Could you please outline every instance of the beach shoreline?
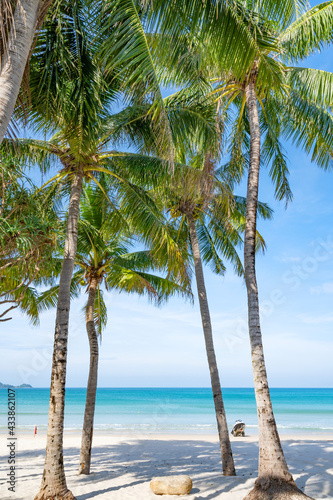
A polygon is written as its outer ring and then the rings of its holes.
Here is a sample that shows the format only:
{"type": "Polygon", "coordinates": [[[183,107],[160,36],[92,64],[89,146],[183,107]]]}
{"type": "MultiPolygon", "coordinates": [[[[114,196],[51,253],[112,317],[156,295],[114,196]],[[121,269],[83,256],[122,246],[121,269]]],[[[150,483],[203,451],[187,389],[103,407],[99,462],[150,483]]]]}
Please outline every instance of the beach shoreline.
{"type": "MultiPolygon", "coordinates": [[[[149,431],[141,432],[126,430],[128,431],[116,431],[112,429],[94,429],[94,439],[108,437],[113,437],[119,439],[135,439],[140,438],[168,440],[169,439],[185,439],[192,440],[201,439],[214,442],[218,442],[217,437],[217,430],[215,433],[211,432],[207,433],[193,432],[183,433],[185,432],[167,431],[163,432],[149,431]]],[[[320,432],[310,431],[290,434],[279,432],[281,441],[291,440],[324,441],[333,441],[333,432],[320,432]]],[[[29,438],[33,439],[44,436],[46,439],[47,429],[38,429],[35,437],[33,430],[22,430],[18,429],[17,433],[19,437],[24,439],[29,438]]],[[[230,434],[230,438],[231,442],[246,441],[258,441],[258,432],[246,432],[245,437],[235,437],[230,434]]],[[[64,439],[76,439],[81,436],[82,429],[64,429],[64,439]]],[[[0,437],[6,436],[5,431],[0,431],[0,437]]]]}
{"type": "MultiPolygon", "coordinates": [[[[91,498],[119,500],[148,500],[160,498],[171,499],[176,497],[167,496],[159,497],[150,492],[149,483],[152,477],[171,474],[187,474],[193,479],[193,491],[184,498],[191,500],[212,499],[241,500],[253,486],[257,473],[258,449],[258,436],[254,435],[238,438],[231,437],[233,451],[237,473],[236,477],[223,477],[221,473],[221,461],[217,435],[169,434],[154,433],[126,434],[107,433],[100,431],[95,432],[93,445],[91,474],[87,476],[77,475],[79,459],[80,441],[80,432],[64,431],[64,461],[68,486],[73,492],[78,500],[87,500],[91,498]]],[[[321,435],[280,436],[290,469],[299,487],[306,493],[316,499],[333,498],[333,436],[328,434],[325,436],[321,435]]],[[[17,480],[15,493],[10,493],[2,478],[0,487],[0,499],[32,500],[40,487],[45,455],[46,433],[42,432],[35,437],[26,433],[17,433],[17,480]]],[[[5,433],[1,433],[1,478],[5,477],[8,468],[5,444],[7,437],[5,433]]]]}

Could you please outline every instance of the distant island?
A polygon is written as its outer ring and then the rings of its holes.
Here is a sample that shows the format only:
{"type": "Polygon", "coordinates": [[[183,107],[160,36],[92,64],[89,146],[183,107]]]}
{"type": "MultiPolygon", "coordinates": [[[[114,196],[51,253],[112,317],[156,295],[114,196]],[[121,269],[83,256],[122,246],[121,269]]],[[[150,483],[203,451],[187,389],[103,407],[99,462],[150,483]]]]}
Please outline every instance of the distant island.
{"type": "Polygon", "coordinates": [[[8,385],[10,384],[4,384],[0,382],[0,390],[1,388],[5,389],[7,388],[11,389],[26,388],[31,388],[33,387],[29,384],[22,384],[18,386],[8,385]]]}

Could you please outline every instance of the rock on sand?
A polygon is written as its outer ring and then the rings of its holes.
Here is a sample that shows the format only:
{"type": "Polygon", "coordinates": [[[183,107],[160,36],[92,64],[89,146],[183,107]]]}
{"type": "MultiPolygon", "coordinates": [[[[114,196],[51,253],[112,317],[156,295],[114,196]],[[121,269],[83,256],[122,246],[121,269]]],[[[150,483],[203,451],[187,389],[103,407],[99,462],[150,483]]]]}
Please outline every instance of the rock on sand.
{"type": "Polygon", "coordinates": [[[189,494],[191,490],[193,485],[192,481],[190,477],[186,475],[172,475],[168,476],[160,477],[153,478],[150,483],[150,487],[154,494],[159,495],[182,495],[189,494]]]}

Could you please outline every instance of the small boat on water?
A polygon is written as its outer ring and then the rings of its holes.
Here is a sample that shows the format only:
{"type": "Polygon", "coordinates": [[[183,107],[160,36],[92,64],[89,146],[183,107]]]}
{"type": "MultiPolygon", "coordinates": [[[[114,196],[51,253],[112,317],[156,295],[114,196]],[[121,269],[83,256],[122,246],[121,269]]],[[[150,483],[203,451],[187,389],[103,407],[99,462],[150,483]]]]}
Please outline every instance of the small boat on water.
{"type": "Polygon", "coordinates": [[[241,420],[236,420],[236,421],[231,432],[232,435],[236,437],[244,437],[245,435],[245,423],[241,420]]]}

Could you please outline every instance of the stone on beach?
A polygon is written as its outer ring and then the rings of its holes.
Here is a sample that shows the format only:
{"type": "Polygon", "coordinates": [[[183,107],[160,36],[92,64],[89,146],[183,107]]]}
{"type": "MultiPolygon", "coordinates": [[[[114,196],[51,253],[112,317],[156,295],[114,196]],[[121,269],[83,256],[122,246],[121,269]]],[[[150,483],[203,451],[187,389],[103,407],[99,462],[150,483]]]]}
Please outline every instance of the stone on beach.
{"type": "Polygon", "coordinates": [[[191,490],[193,485],[192,481],[190,477],[186,475],[172,475],[166,476],[153,478],[150,483],[150,487],[154,494],[159,495],[182,495],[189,494],[191,490]]]}

